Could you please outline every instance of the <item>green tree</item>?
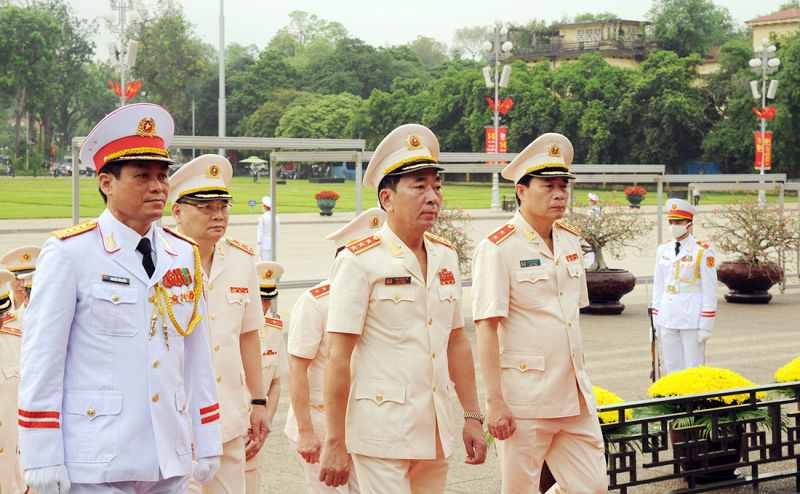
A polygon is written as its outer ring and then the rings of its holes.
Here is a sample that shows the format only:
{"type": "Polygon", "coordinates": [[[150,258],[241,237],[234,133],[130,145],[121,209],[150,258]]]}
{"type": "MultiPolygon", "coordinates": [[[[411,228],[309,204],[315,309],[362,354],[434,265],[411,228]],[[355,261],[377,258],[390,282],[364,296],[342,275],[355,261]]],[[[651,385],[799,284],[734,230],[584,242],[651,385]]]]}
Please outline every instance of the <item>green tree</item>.
{"type": "Polygon", "coordinates": [[[427,85],[422,79],[404,79],[398,78],[394,82],[388,93],[377,89],[373,90],[370,96],[355,112],[344,134],[357,138],[362,138],[366,140],[367,149],[375,149],[384,137],[395,128],[406,123],[421,123],[424,119],[425,110],[429,107],[431,95],[427,89],[427,85]]]}
{"type": "Polygon", "coordinates": [[[619,17],[613,13],[607,12],[603,12],[597,14],[587,13],[576,15],[573,21],[574,23],[595,22],[604,20],[609,19],[616,19],[619,17]]]}
{"type": "Polygon", "coordinates": [[[348,30],[340,23],[320,19],[315,15],[299,10],[295,10],[289,14],[290,21],[288,25],[280,29],[270,41],[268,47],[287,57],[304,57],[307,49],[327,51],[333,48],[338,41],[348,36],[348,30]]]}
{"type": "Polygon", "coordinates": [[[448,59],[447,48],[446,44],[440,42],[432,38],[419,35],[415,40],[411,41],[408,45],[417,55],[422,62],[423,66],[426,70],[448,59]]]}
{"type": "Polygon", "coordinates": [[[734,23],[727,8],[715,5],[711,0],[654,0],[651,9],[648,13],[648,18],[652,23],[652,34],[663,50],[675,51],[682,58],[694,53],[705,55],[712,47],[722,45],[730,36],[734,35],[734,23]]]}
{"type": "Polygon", "coordinates": [[[482,53],[481,46],[485,39],[485,35],[487,27],[483,26],[475,26],[473,27],[465,27],[457,29],[453,38],[453,49],[459,53],[458,57],[452,57],[455,59],[461,58],[464,54],[468,55],[471,60],[475,60],[481,57],[482,53]]]}
{"type": "Polygon", "coordinates": [[[358,39],[346,38],[337,42],[335,51],[328,56],[310,62],[303,72],[303,88],[309,91],[322,94],[338,94],[346,92],[365,99],[369,97],[373,89],[388,90],[394,78],[398,76],[395,61],[391,53],[386,50],[378,50],[358,39]]]}
{"type": "Polygon", "coordinates": [[[346,93],[332,95],[326,95],[309,98],[304,98],[302,104],[297,104],[288,109],[281,118],[275,133],[276,137],[295,138],[325,138],[332,139],[349,137],[345,131],[354,113],[363,102],[359,97],[346,93]]]}
{"type": "Polygon", "coordinates": [[[247,120],[246,130],[243,136],[252,137],[275,137],[275,132],[285,111],[293,104],[303,104],[308,103],[316,97],[310,93],[288,89],[276,89],[268,94],[266,100],[247,120]]]}

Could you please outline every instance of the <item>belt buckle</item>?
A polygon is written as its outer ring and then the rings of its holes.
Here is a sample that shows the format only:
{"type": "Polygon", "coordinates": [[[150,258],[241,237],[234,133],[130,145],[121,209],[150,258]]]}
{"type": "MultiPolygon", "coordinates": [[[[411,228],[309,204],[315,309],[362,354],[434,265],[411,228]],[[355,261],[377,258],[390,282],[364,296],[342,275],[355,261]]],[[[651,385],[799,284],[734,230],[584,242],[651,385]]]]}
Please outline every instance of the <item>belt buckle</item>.
{"type": "Polygon", "coordinates": [[[670,293],[676,293],[676,287],[673,285],[667,285],[667,292],[670,293]]]}

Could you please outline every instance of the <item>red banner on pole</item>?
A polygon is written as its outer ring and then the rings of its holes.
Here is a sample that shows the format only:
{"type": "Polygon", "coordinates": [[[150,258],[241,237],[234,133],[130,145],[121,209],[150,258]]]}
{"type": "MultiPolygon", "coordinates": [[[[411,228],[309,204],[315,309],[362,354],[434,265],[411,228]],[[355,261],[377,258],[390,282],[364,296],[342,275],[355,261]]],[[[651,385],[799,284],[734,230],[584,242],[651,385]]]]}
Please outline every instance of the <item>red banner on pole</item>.
{"type": "MultiPolygon", "coordinates": [[[[507,153],[507,127],[499,127],[497,131],[499,138],[499,149],[497,149],[497,141],[495,134],[495,127],[486,127],[486,153],[507,153]]],[[[508,162],[499,162],[499,164],[505,164],[508,162]]],[[[488,164],[494,164],[494,162],[488,162],[488,164]]]]}
{"type": "Polygon", "coordinates": [[[759,132],[754,133],[756,146],[755,168],[760,170],[762,167],[762,153],[763,155],[763,160],[764,170],[771,170],[771,158],[772,136],[772,132],[764,132],[764,143],[762,143],[762,134],[759,132]]]}

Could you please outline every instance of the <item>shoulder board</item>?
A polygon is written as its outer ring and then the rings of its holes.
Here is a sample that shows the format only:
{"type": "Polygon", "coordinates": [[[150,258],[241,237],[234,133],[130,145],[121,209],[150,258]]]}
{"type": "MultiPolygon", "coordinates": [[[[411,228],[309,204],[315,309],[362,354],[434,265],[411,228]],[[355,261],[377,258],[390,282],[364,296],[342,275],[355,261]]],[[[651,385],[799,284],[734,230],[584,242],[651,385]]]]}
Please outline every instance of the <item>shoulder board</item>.
{"type": "Polygon", "coordinates": [[[254,250],[250,247],[236,240],[229,236],[227,238],[226,236],[226,241],[231,245],[235,246],[251,255],[252,256],[256,255],[255,254],[254,250]]]}
{"type": "Polygon", "coordinates": [[[498,245],[516,231],[516,227],[514,223],[509,223],[504,225],[487,236],[489,240],[498,245]]]}
{"type": "Polygon", "coordinates": [[[558,220],[555,222],[557,226],[577,236],[581,236],[579,230],[575,227],[564,222],[560,220],[558,220]]]}
{"type": "Polygon", "coordinates": [[[330,292],[330,284],[327,284],[322,286],[311,289],[310,292],[315,298],[319,298],[323,296],[328,295],[330,292]]]}
{"type": "Polygon", "coordinates": [[[97,221],[93,219],[78,224],[71,227],[51,232],[51,234],[61,240],[81,234],[92,230],[97,227],[97,221]]]}
{"type": "Polygon", "coordinates": [[[452,243],[445,239],[427,232],[425,232],[425,237],[431,240],[431,241],[439,243],[444,245],[450,248],[455,250],[456,249],[454,245],[452,243]]]}
{"type": "Polygon", "coordinates": [[[0,332],[20,337],[22,336],[22,332],[20,329],[7,327],[3,327],[0,331],[0,332]]]}
{"type": "Polygon", "coordinates": [[[17,317],[17,316],[16,312],[9,312],[5,317],[3,321],[4,323],[5,324],[15,320],[17,317]]]}
{"type": "Polygon", "coordinates": [[[360,240],[355,241],[348,245],[346,248],[356,255],[358,255],[380,244],[382,240],[379,235],[372,235],[367,237],[360,240]]]}
{"type": "Polygon", "coordinates": [[[169,228],[170,227],[162,227],[164,231],[165,231],[171,234],[176,237],[181,239],[195,246],[199,246],[199,244],[195,241],[189,237],[169,228]]]}
{"type": "Polygon", "coordinates": [[[281,320],[277,319],[273,319],[265,316],[265,325],[272,327],[274,327],[282,330],[283,328],[283,323],[281,320]]]}
{"type": "Polygon", "coordinates": [[[710,245],[704,243],[699,241],[696,242],[696,243],[705,249],[709,249],[710,247],[710,245]]]}
{"type": "Polygon", "coordinates": [[[669,241],[661,242],[659,245],[659,246],[667,244],[671,242],[671,240],[667,240],[669,241]]]}

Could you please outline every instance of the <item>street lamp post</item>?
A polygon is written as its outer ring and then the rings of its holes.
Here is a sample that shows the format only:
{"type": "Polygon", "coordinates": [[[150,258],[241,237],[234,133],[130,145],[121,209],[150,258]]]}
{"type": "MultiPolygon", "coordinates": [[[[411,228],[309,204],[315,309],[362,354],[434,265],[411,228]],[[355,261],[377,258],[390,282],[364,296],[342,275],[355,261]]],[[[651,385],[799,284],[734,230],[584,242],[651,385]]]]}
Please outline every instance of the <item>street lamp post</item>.
{"type": "MultiPolygon", "coordinates": [[[[761,45],[754,48],[756,54],[755,58],[750,60],[749,64],[753,72],[761,76],[761,93],[759,94],[757,81],[751,81],[751,88],[755,99],[761,99],[761,106],[762,110],[766,108],[766,98],[774,99],[778,84],[778,80],[772,80],[767,90],[767,74],[771,74],[775,72],[780,64],[780,60],[775,57],[776,47],[769,44],[769,38],[764,38],[761,45]]],[[[760,174],[764,174],[766,147],[765,135],[766,131],[766,118],[760,118],[761,128],[761,142],[762,148],[760,174]]],[[[765,205],[765,190],[759,190],[759,205],[765,205]]]]}
{"type": "MultiPolygon", "coordinates": [[[[494,88],[493,123],[494,131],[495,153],[500,153],[499,124],[500,118],[499,111],[498,88],[507,86],[511,70],[511,66],[505,65],[501,76],[499,69],[500,62],[508,57],[513,47],[512,43],[507,40],[508,28],[502,26],[502,21],[498,19],[494,21],[495,26],[487,29],[486,34],[489,39],[483,43],[482,48],[490,62],[494,60],[494,73],[492,79],[491,68],[487,67],[483,68],[486,87],[494,88]]],[[[499,178],[497,173],[492,173],[492,189],[491,212],[501,212],[499,193],[499,178]]]]}
{"type": "Polygon", "coordinates": [[[143,19],[139,11],[133,10],[137,0],[110,0],[110,9],[101,15],[106,22],[107,29],[119,37],[120,43],[119,49],[116,41],[109,43],[108,48],[112,66],[120,69],[121,88],[120,107],[125,106],[126,102],[126,67],[134,67],[139,43],[134,40],[129,40],[133,30],[140,25],[143,19]],[[130,26],[127,21],[132,22],[130,26]]]}

